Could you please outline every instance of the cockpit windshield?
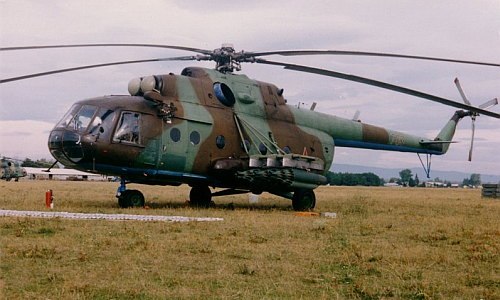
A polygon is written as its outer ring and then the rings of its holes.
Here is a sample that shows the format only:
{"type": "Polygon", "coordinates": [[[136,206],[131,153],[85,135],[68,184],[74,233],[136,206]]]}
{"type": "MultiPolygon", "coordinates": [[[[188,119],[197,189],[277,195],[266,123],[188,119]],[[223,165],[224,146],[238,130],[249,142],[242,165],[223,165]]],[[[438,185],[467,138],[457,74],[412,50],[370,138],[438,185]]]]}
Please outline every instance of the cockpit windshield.
{"type": "Polygon", "coordinates": [[[81,107],[81,105],[76,104],[71,107],[71,108],[64,116],[56,125],[55,127],[66,127],[70,122],[73,118],[76,113],[81,107]]]}
{"type": "Polygon", "coordinates": [[[82,106],[78,105],[74,105],[55,127],[65,127],[69,129],[77,131],[82,132],[86,130],[96,111],[98,107],[87,105],[82,106]]]}
{"type": "Polygon", "coordinates": [[[98,108],[94,106],[90,106],[84,105],[69,125],[68,128],[78,131],[82,132],[86,130],[95,113],[97,109],[98,108]]]}

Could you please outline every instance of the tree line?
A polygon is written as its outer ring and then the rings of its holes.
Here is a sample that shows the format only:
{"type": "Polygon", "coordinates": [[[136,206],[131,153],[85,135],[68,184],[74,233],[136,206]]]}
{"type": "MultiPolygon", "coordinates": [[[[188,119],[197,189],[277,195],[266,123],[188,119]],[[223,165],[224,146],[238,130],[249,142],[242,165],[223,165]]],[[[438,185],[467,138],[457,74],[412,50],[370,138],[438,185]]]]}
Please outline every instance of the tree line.
{"type": "MultiPolygon", "coordinates": [[[[47,168],[51,167],[54,163],[56,161],[48,160],[47,160],[44,158],[37,160],[32,160],[29,158],[27,158],[23,160],[21,164],[21,167],[26,167],[43,168],[47,168]]],[[[60,167],[56,164],[53,168],[58,168],[60,167]]]]}
{"type": "MultiPolygon", "coordinates": [[[[330,185],[347,186],[383,186],[386,182],[384,179],[371,172],[358,174],[352,173],[339,173],[329,172],[325,175],[330,185]]],[[[389,183],[395,183],[401,186],[418,187],[425,187],[425,181],[420,181],[417,174],[413,175],[411,169],[405,169],[399,172],[399,177],[394,177],[389,180],[389,183]]],[[[481,185],[481,174],[473,173],[469,178],[465,178],[460,185],[463,186],[468,186],[472,187],[481,185]]],[[[440,183],[445,187],[451,187],[452,182],[441,179],[437,177],[432,181],[440,183]]]]}
{"type": "Polygon", "coordinates": [[[385,181],[381,178],[375,174],[370,172],[368,173],[355,174],[351,173],[338,173],[328,172],[326,175],[328,181],[330,185],[355,186],[380,186],[384,185],[385,181]]]}

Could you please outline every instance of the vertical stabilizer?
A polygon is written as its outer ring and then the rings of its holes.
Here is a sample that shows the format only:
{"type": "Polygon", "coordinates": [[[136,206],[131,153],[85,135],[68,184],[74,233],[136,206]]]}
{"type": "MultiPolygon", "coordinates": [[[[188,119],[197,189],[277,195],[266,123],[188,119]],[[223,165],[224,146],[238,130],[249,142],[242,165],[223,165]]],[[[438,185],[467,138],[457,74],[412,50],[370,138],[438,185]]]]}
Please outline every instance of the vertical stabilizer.
{"type": "MultiPolygon", "coordinates": [[[[455,113],[445,126],[443,128],[434,140],[437,141],[444,141],[451,142],[455,133],[457,125],[462,118],[470,115],[470,112],[462,111],[464,110],[460,110],[455,112],[455,113]]],[[[446,153],[448,149],[450,144],[448,143],[444,143],[442,149],[443,153],[446,153]]]]}

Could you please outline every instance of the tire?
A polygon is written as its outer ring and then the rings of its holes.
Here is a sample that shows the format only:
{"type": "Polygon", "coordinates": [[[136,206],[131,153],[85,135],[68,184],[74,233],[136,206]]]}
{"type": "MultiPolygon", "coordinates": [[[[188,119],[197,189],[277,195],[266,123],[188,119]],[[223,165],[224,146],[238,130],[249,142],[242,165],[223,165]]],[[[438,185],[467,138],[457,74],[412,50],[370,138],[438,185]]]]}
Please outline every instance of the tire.
{"type": "Polygon", "coordinates": [[[296,211],[308,211],[312,210],[315,206],[316,198],[313,190],[301,189],[299,189],[294,192],[292,200],[292,206],[295,212],[296,211]]]}
{"type": "Polygon", "coordinates": [[[136,190],[127,190],[123,192],[122,192],[118,199],[118,204],[121,208],[136,207],[144,207],[145,203],[145,199],[143,195],[140,191],[136,190]]]}
{"type": "Polygon", "coordinates": [[[191,206],[204,207],[209,207],[211,203],[211,196],[212,198],[211,192],[208,186],[196,186],[191,189],[190,194],[190,204],[191,206]]]}
{"type": "Polygon", "coordinates": [[[130,206],[135,207],[144,207],[145,203],[145,199],[143,195],[140,191],[136,190],[129,190],[127,196],[128,202],[130,206]]]}

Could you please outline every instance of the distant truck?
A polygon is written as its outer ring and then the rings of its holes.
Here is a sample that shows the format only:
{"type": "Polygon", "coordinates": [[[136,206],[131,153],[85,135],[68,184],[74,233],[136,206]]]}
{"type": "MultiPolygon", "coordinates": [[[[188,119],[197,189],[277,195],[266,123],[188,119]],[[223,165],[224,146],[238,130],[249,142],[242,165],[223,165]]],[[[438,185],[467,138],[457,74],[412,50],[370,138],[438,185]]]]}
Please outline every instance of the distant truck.
{"type": "Polygon", "coordinates": [[[26,177],[27,173],[25,169],[21,167],[20,163],[15,160],[4,157],[2,159],[1,157],[0,179],[3,180],[9,181],[14,178],[16,182],[17,181],[22,177],[26,177]]]}

